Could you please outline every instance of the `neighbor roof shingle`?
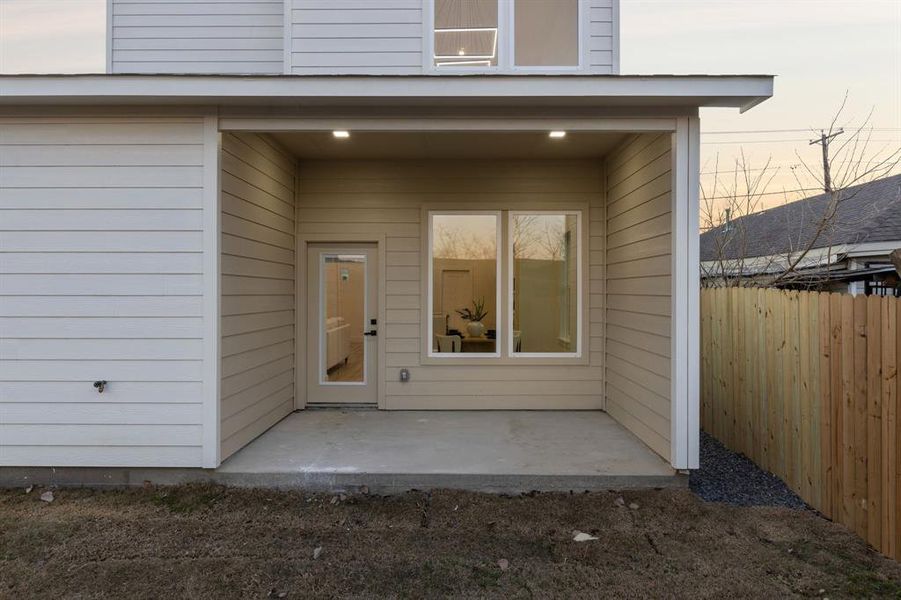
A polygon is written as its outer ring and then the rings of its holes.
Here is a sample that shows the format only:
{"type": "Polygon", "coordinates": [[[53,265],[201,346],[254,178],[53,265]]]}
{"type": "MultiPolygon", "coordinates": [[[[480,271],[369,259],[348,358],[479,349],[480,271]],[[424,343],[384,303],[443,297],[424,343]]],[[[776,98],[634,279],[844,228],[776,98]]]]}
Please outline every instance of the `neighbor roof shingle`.
{"type": "MultiPolygon", "coordinates": [[[[778,255],[805,248],[815,234],[817,225],[828,206],[830,198],[829,194],[821,194],[732,220],[731,231],[725,231],[722,225],[703,233],[700,238],[700,253],[702,261],[778,255]]],[[[898,241],[901,247],[901,174],[845,189],[833,225],[821,234],[813,248],[869,242],[898,241]]]]}

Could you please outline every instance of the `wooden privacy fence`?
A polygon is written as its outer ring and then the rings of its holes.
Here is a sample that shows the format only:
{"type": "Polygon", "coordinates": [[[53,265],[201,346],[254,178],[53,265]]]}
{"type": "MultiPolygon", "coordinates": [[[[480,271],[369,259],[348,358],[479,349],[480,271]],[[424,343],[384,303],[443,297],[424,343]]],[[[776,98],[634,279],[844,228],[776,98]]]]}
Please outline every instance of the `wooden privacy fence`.
{"type": "Polygon", "coordinates": [[[901,389],[898,376],[901,353],[901,299],[748,288],[703,289],[701,295],[701,419],[703,428],[730,448],[740,452],[779,477],[814,508],[833,520],[844,524],[886,555],[901,560],[901,389]]]}

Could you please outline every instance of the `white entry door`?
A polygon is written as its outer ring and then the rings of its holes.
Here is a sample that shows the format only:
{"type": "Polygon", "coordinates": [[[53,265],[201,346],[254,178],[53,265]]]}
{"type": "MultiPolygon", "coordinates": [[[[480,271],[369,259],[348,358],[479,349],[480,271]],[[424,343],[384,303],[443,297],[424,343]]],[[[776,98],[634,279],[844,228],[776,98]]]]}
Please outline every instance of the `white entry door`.
{"type": "Polygon", "coordinates": [[[375,244],[310,245],[308,249],[307,382],[307,402],[315,404],[377,404],[378,332],[378,280],[377,249],[375,244]]]}

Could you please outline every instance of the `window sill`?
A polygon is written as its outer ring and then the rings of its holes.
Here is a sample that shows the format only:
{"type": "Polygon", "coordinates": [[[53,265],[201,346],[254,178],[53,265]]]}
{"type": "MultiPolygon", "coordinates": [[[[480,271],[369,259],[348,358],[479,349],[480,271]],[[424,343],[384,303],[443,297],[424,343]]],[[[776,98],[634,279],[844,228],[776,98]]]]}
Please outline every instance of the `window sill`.
{"type": "MultiPolygon", "coordinates": [[[[590,358],[584,354],[578,357],[569,356],[556,358],[552,357],[538,357],[520,356],[510,357],[504,356],[498,357],[490,356],[482,358],[473,358],[467,357],[463,358],[430,356],[426,355],[421,356],[419,366],[444,366],[448,367],[473,366],[491,367],[504,366],[587,366],[590,358]]],[[[404,365],[410,368],[418,365],[404,365]]]]}

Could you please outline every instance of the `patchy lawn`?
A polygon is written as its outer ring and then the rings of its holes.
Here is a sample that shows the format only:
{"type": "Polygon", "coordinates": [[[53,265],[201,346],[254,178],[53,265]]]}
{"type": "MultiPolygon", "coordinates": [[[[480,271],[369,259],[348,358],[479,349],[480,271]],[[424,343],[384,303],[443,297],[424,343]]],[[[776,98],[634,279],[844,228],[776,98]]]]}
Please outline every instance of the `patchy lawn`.
{"type": "Polygon", "coordinates": [[[113,597],[120,598],[333,597],[570,597],[574,596],[685,597],[901,597],[901,565],[880,557],[846,530],[808,511],[706,504],[686,490],[577,494],[537,494],[509,497],[460,492],[409,493],[393,497],[353,496],[344,498],[288,492],[188,486],[121,491],[55,490],[52,504],[40,501],[40,491],[0,490],[0,598],[113,597]],[[573,541],[574,529],[600,538],[580,543],[573,541]]]}

